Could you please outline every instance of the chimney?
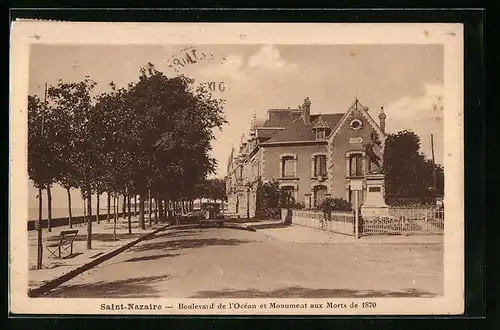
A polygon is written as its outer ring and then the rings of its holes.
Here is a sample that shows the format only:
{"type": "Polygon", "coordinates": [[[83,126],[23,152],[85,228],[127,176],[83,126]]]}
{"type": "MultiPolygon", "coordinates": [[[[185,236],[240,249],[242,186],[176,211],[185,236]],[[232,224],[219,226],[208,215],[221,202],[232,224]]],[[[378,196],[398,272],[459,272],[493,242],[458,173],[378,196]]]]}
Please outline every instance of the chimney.
{"type": "Polygon", "coordinates": [[[385,134],[385,124],[386,114],[384,112],[384,107],[381,107],[381,111],[379,115],[380,125],[379,125],[382,132],[385,134]]]}
{"type": "Polygon", "coordinates": [[[304,122],[306,125],[310,123],[310,109],[311,103],[308,97],[305,98],[307,99],[305,99],[302,107],[303,113],[304,122]]]}

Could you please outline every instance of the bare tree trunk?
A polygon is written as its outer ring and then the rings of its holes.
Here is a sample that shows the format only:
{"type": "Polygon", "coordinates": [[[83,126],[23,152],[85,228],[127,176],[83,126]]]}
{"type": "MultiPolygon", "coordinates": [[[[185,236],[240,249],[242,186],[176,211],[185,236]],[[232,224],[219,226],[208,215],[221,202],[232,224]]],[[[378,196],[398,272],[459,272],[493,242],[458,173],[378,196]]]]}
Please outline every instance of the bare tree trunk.
{"type": "Polygon", "coordinates": [[[131,206],[130,201],[131,203],[131,199],[130,195],[127,196],[128,212],[128,228],[129,234],[132,234],[131,214],[131,206]]]}
{"type": "Polygon", "coordinates": [[[145,230],[146,229],[145,224],[145,201],[144,194],[142,194],[140,195],[139,208],[139,221],[141,229],[145,230]]]}
{"type": "Polygon", "coordinates": [[[123,201],[122,214],[123,219],[126,219],[126,204],[127,196],[127,192],[125,192],[123,196],[124,197],[123,201]]]}
{"type": "Polygon", "coordinates": [[[134,202],[134,217],[137,216],[137,196],[135,193],[133,198],[134,202]]]}
{"type": "Polygon", "coordinates": [[[96,220],[97,224],[100,224],[100,218],[99,220],[100,214],[100,209],[99,211],[100,205],[100,193],[101,192],[97,191],[97,195],[96,210],[96,220]]]}
{"type": "Polygon", "coordinates": [[[160,204],[160,210],[159,208],[160,214],[160,222],[166,221],[165,220],[165,205],[163,203],[163,199],[161,199],[157,202],[160,204]]]}
{"type": "Polygon", "coordinates": [[[69,228],[72,228],[72,211],[71,198],[71,194],[70,187],[67,187],[66,190],[67,190],[68,204],[68,212],[69,216],[68,220],[69,228]]]}
{"type": "Polygon", "coordinates": [[[87,222],[87,205],[86,207],[87,200],[85,196],[83,199],[83,205],[84,223],[85,225],[87,222]]]}
{"type": "Polygon", "coordinates": [[[37,269],[42,269],[43,251],[42,230],[43,207],[43,192],[41,188],[38,189],[39,207],[39,208],[38,228],[37,229],[38,233],[38,237],[37,244],[38,242],[37,265],[37,269]]]}
{"type": "Polygon", "coordinates": [[[48,209],[48,210],[47,228],[50,233],[52,230],[51,226],[52,214],[52,200],[51,189],[50,185],[47,185],[48,209]]]}
{"type": "Polygon", "coordinates": [[[158,197],[155,197],[154,202],[155,206],[154,213],[154,219],[155,217],[154,221],[156,225],[158,222],[158,197]]]}
{"type": "Polygon", "coordinates": [[[116,227],[118,212],[118,196],[116,192],[113,197],[113,209],[114,215],[113,234],[113,238],[115,242],[116,240],[116,227]]]}
{"type": "MultiPolygon", "coordinates": [[[[110,206],[111,198],[110,193],[111,192],[107,191],[107,221],[109,224],[110,220],[110,206]]],[[[114,211],[114,208],[113,209],[114,211]]]]}
{"type": "Polygon", "coordinates": [[[92,207],[91,190],[89,187],[87,190],[88,194],[87,205],[88,212],[87,231],[87,249],[91,250],[92,248],[92,207]]]}
{"type": "Polygon", "coordinates": [[[152,227],[152,196],[151,191],[148,192],[149,197],[148,202],[148,206],[149,222],[149,226],[152,227]]]}

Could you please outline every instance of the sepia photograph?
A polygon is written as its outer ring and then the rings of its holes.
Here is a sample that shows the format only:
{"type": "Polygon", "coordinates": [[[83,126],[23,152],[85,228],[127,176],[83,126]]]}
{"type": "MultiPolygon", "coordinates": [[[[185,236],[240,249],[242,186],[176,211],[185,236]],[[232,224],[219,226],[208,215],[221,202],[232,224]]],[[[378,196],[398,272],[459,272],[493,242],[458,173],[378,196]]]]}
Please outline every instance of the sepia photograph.
{"type": "Polygon", "coordinates": [[[20,21],[13,24],[11,74],[11,144],[10,281],[11,311],[24,313],[103,314],[456,314],[463,312],[463,162],[462,27],[458,24],[184,24],[73,23],[20,21]]]}

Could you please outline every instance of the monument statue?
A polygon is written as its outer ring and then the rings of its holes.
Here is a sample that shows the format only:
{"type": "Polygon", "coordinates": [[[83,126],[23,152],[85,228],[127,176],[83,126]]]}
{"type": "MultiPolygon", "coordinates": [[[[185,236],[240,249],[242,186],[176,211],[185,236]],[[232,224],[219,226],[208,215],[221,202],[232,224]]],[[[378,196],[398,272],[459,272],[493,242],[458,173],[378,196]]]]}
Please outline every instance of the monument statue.
{"type": "Polygon", "coordinates": [[[378,146],[381,147],[381,143],[378,135],[376,132],[372,132],[370,142],[365,145],[365,152],[368,162],[368,172],[371,174],[375,174],[382,173],[381,161],[381,157],[374,152],[374,146],[378,146]],[[372,169],[372,164],[376,165],[377,169],[372,169]]]}

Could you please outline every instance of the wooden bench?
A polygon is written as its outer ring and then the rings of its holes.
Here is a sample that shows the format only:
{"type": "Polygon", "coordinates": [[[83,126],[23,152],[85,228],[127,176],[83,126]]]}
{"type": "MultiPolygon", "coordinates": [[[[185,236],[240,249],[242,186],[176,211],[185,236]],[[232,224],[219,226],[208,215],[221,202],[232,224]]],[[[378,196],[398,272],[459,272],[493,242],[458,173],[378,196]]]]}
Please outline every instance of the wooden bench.
{"type": "Polygon", "coordinates": [[[49,257],[54,256],[55,258],[58,251],[58,257],[61,258],[63,252],[69,252],[68,256],[73,255],[73,243],[78,234],[78,230],[65,230],[60,232],[60,239],[58,243],[53,243],[46,246],[47,249],[50,253],[49,257]]]}

